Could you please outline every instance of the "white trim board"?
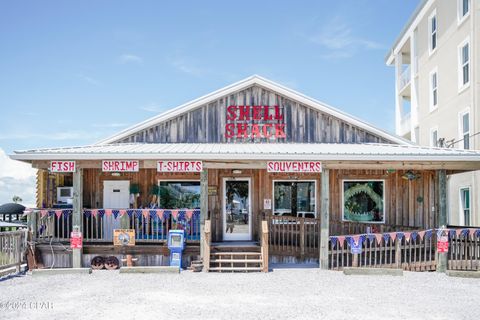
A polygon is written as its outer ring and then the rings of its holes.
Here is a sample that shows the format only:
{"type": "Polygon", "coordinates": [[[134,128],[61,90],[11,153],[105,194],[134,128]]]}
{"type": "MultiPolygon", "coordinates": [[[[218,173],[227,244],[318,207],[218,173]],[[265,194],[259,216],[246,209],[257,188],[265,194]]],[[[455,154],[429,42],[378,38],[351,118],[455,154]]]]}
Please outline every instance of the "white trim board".
{"type": "Polygon", "coordinates": [[[254,75],[201,97],[176,107],[124,130],[115,135],[97,142],[95,145],[102,145],[112,143],[145,129],[149,128],[162,122],[167,121],[179,115],[209,103],[219,98],[245,89],[255,85],[260,86],[303,104],[312,108],[331,115],[349,123],[395,143],[406,145],[412,144],[407,140],[378,128],[340,110],[272,81],[257,75],[254,75]]]}

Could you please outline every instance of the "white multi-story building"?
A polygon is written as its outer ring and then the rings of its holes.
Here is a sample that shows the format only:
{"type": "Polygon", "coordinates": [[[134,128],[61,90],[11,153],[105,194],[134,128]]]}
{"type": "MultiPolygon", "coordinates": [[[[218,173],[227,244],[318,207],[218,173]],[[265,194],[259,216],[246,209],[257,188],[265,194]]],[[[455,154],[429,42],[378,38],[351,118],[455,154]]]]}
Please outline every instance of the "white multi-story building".
{"type": "MultiPolygon", "coordinates": [[[[479,53],[480,47],[480,0],[423,0],[419,5],[399,36],[386,58],[387,65],[395,66],[396,92],[396,133],[420,145],[424,145],[465,149],[480,149],[480,85],[478,75],[480,75],[479,53]]],[[[480,225],[480,172],[449,175],[449,195],[448,199],[449,225],[480,225]]]]}

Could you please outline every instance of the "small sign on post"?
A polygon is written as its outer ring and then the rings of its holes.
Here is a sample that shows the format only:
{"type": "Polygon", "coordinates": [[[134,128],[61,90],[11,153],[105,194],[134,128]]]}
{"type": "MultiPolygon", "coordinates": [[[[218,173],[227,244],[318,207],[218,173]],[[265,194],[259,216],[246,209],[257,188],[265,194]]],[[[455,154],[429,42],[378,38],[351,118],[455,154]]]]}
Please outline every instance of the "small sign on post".
{"type": "Polygon", "coordinates": [[[270,199],[264,199],[264,203],[263,208],[265,210],[271,210],[272,208],[272,200],[270,199]]]}
{"type": "Polygon", "coordinates": [[[70,247],[73,249],[81,249],[83,244],[83,239],[82,232],[78,231],[72,231],[70,235],[70,247]]]}
{"type": "Polygon", "coordinates": [[[446,230],[447,229],[440,229],[437,234],[437,252],[440,253],[447,253],[448,251],[449,243],[448,238],[448,234],[446,230]]]}
{"type": "Polygon", "coordinates": [[[361,254],[362,252],[362,241],[357,241],[357,242],[353,240],[351,242],[351,254],[361,254]]]}

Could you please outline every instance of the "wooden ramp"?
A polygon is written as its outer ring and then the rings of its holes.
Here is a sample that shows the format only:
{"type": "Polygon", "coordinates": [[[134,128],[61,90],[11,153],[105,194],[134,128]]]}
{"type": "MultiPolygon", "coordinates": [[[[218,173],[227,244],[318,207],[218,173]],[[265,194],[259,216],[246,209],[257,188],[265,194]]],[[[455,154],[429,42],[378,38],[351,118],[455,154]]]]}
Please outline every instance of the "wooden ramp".
{"type": "Polygon", "coordinates": [[[262,272],[264,263],[262,258],[261,247],[257,242],[223,242],[219,243],[211,243],[209,271],[214,272],[262,272]]]}

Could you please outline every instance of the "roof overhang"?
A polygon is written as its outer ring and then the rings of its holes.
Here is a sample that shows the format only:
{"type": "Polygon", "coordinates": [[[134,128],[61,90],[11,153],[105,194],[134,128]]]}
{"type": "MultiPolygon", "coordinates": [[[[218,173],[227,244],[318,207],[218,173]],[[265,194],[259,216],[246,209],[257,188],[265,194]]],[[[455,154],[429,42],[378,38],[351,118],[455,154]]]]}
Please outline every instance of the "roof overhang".
{"type": "Polygon", "coordinates": [[[351,164],[380,165],[395,167],[419,167],[436,169],[440,168],[456,170],[480,170],[480,152],[467,150],[461,150],[387,144],[294,144],[272,143],[268,144],[241,143],[237,144],[132,144],[98,145],[70,148],[44,149],[24,151],[18,151],[10,158],[31,163],[58,160],[96,161],[99,167],[99,160],[143,160],[153,162],[157,160],[200,160],[210,162],[240,162],[253,161],[262,162],[274,160],[312,161],[310,160],[329,162],[338,166],[351,164]]]}

